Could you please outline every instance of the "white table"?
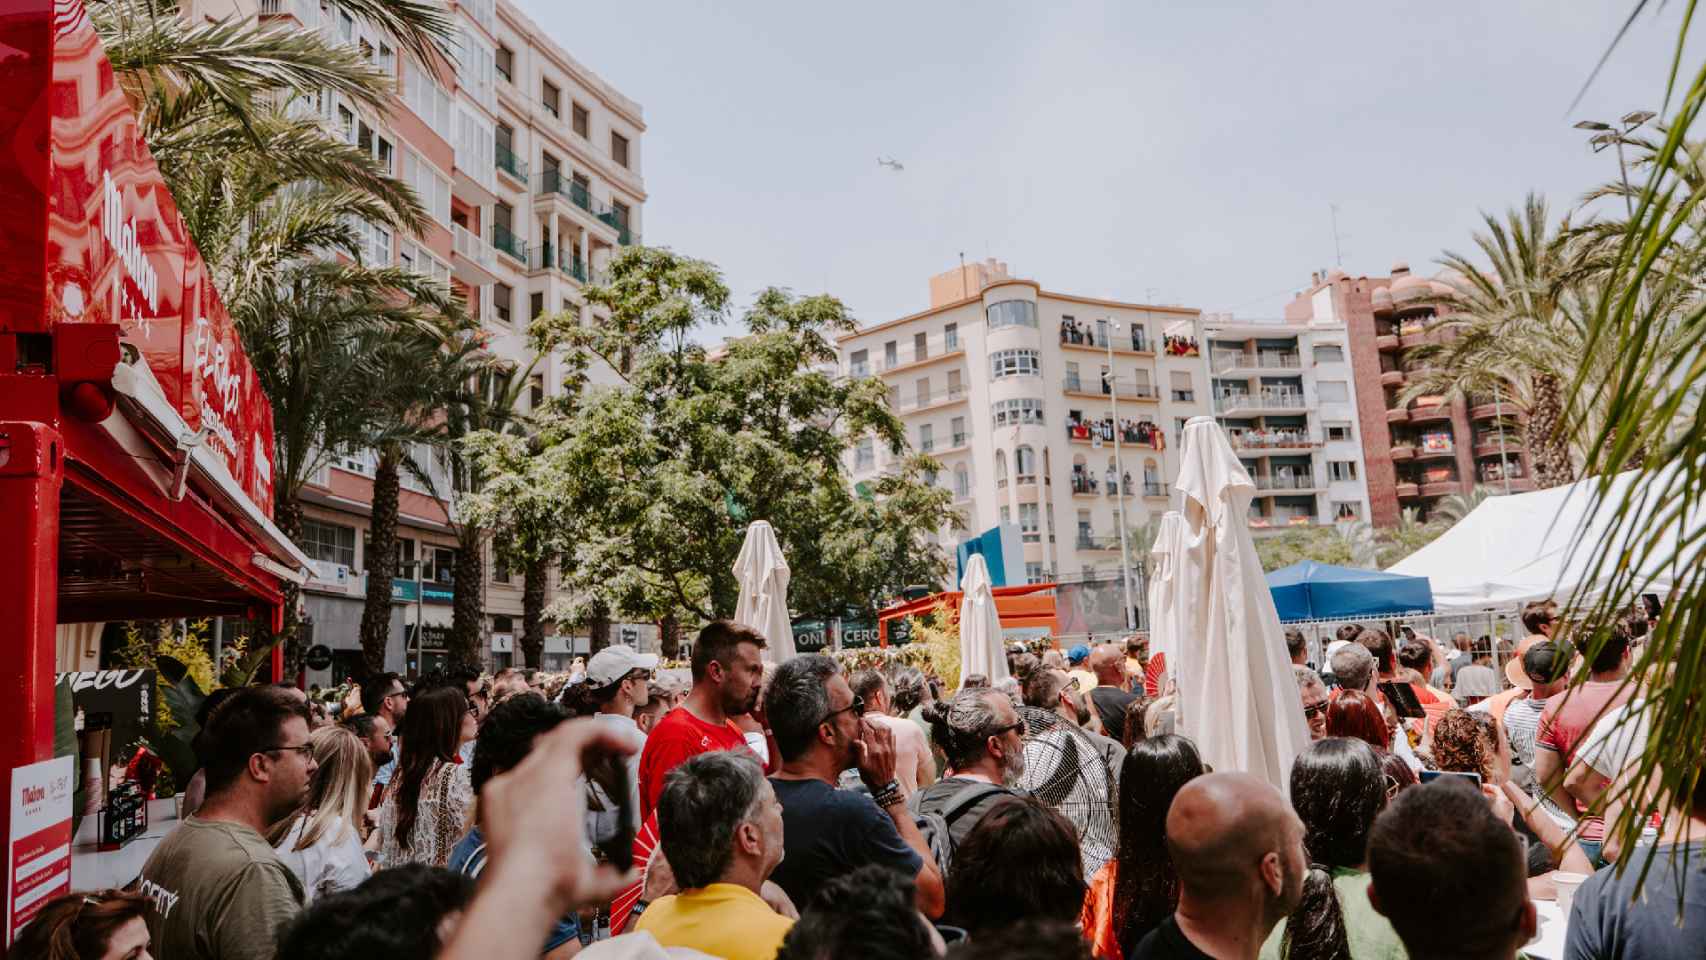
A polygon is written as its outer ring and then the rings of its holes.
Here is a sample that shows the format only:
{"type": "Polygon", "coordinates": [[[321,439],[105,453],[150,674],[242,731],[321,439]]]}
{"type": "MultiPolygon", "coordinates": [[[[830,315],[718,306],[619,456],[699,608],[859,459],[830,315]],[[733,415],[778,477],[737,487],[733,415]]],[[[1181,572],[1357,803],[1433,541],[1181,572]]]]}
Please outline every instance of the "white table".
{"type": "Polygon", "coordinates": [[[92,813],[84,817],[74,838],[72,847],[71,890],[89,890],[125,886],[138,876],[144,863],[160,841],[180,824],[175,814],[176,807],[174,799],[169,797],[149,801],[149,826],[138,836],[118,850],[102,851],[97,850],[98,814],[92,813]]]}
{"type": "Polygon", "coordinates": [[[1568,918],[1560,911],[1556,902],[1552,900],[1532,900],[1538,916],[1539,926],[1537,938],[1523,948],[1523,953],[1533,960],[1563,960],[1568,918]]]}

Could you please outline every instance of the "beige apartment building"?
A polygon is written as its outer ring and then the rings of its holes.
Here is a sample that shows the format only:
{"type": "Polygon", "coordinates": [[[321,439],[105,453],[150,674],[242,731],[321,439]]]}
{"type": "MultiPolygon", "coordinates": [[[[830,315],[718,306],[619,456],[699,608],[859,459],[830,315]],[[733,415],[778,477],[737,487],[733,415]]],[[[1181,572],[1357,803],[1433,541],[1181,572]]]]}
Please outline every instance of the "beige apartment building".
{"type": "MultiPolygon", "coordinates": [[[[844,374],[882,377],[914,449],[932,454],[943,466],[937,481],[952,489],[967,530],[941,533],[940,542],[952,553],[960,540],[998,525],[1012,525],[1022,540],[1025,581],[1119,579],[1122,523],[1128,531],[1168,510],[1184,421],[1210,412],[1208,369],[1199,348],[1199,310],[1121,302],[1048,291],[1032,280],[1011,277],[1004,263],[991,260],[962,267],[931,278],[929,310],[859,329],[837,341],[844,374]]],[[[847,465],[855,483],[883,472],[892,457],[870,437],[855,440],[847,465]]]]}
{"type": "MultiPolygon", "coordinates": [[[[373,64],[396,76],[397,95],[385,116],[375,115],[331,95],[295,107],[319,115],[336,133],[363,147],[418,193],[432,220],[419,236],[396,236],[378,225],[362,224],[369,262],[400,264],[447,282],[463,297],[490,337],[491,350],[525,365],[534,361],[526,342],[526,323],[544,311],[575,310],[586,324],[596,319],[580,294],[582,285],[600,277],[614,253],[640,239],[645,191],[642,175],[642,107],[581,64],[508,0],[435,0],[457,24],[456,64],[421,64],[399,53],[392,42],[323,0],[191,0],[185,15],[196,17],[254,16],[356,46],[373,64]]],[[[452,584],[454,498],[443,461],[423,447],[414,456],[430,485],[405,472],[399,532],[403,576],[394,582],[393,635],[386,666],[401,671],[430,669],[441,662],[455,590],[478,589],[483,593],[490,664],[520,663],[521,576],[486,557],[487,584],[452,584]]],[[[365,547],[374,460],[370,450],[340,456],[310,485],[303,547],[316,561],[316,573],[304,589],[305,612],[313,641],[333,648],[334,666],[309,678],[322,683],[349,670],[359,655],[358,631],[365,589],[365,547]]],[[[535,367],[521,405],[527,410],[560,392],[565,371],[561,356],[546,356],[535,367]]],[[[548,632],[545,667],[566,667],[575,642],[548,632]]],[[[644,645],[656,642],[650,625],[617,624],[611,638],[644,645]]]]}

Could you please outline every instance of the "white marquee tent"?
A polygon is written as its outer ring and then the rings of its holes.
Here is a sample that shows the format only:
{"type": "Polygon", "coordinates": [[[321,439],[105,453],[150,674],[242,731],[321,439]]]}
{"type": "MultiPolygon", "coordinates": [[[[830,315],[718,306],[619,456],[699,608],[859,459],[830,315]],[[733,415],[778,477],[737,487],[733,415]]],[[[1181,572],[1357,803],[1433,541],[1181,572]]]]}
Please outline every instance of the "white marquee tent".
{"type": "MultiPolygon", "coordinates": [[[[1597,496],[1594,480],[1530,493],[1491,497],[1437,539],[1389,569],[1391,573],[1429,578],[1437,614],[1465,613],[1510,607],[1550,597],[1566,603],[1581,586],[1580,603],[1597,599],[1610,579],[1610,564],[1593,574],[1594,548],[1615,529],[1609,512],[1638,477],[1634,470],[1614,477],[1608,506],[1590,518],[1597,496]]],[[[1668,522],[1665,534],[1673,544],[1706,529],[1706,508],[1679,520],[1673,507],[1645,510],[1638,529],[1644,532],[1668,522]]],[[[1688,567],[1684,562],[1671,569],[1653,567],[1639,571],[1638,592],[1668,593],[1676,570],[1688,567]]],[[[1702,546],[1698,541],[1684,553],[1689,563],[1703,562],[1702,546]]]]}

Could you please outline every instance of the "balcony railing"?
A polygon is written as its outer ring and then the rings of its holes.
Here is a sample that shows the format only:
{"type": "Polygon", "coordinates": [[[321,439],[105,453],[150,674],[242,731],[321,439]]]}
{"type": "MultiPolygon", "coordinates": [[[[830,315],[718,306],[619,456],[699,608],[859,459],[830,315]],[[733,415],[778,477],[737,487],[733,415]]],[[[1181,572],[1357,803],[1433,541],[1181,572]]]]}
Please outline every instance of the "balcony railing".
{"type": "Polygon", "coordinates": [[[489,270],[495,266],[496,257],[494,248],[477,235],[460,225],[453,225],[453,232],[454,249],[456,253],[467,258],[480,266],[489,270]]]}
{"type": "Polygon", "coordinates": [[[1218,413],[1238,409],[1259,408],[1282,409],[1306,409],[1306,400],[1301,392],[1288,390],[1264,388],[1258,391],[1225,392],[1215,395],[1215,408],[1218,413]]]}
{"type": "Polygon", "coordinates": [[[1124,351],[1147,352],[1154,349],[1142,328],[1133,328],[1128,336],[1111,333],[1099,333],[1093,325],[1078,324],[1075,328],[1063,323],[1060,330],[1060,343],[1064,345],[1086,346],[1107,349],[1111,346],[1113,350],[1124,351]]]}
{"type": "Polygon", "coordinates": [[[962,386],[939,389],[923,393],[914,391],[905,395],[900,399],[899,410],[914,410],[943,403],[954,402],[966,396],[966,390],[962,386]]]}
{"type": "Polygon", "coordinates": [[[1147,497],[1165,497],[1169,496],[1169,486],[1165,483],[1150,481],[1144,482],[1144,495],[1147,497]]]}
{"type": "MultiPolygon", "coordinates": [[[[1100,421],[1086,421],[1070,422],[1065,426],[1068,440],[1091,441],[1098,438],[1107,443],[1112,443],[1116,430],[1111,420],[1105,418],[1100,421]]],[[[1121,443],[1153,446],[1157,435],[1161,433],[1162,428],[1147,420],[1136,421],[1122,420],[1118,433],[1121,443]]]]}
{"type": "Polygon", "coordinates": [[[1321,485],[1311,473],[1292,474],[1254,474],[1252,479],[1259,490],[1300,490],[1317,489],[1321,485]]]}
{"type": "Polygon", "coordinates": [[[956,449],[966,446],[968,439],[968,435],[962,432],[952,434],[952,444],[950,449],[956,449]]]}
{"type": "Polygon", "coordinates": [[[1302,367],[1300,354],[1292,352],[1272,351],[1258,351],[1254,352],[1225,350],[1215,350],[1212,356],[1213,369],[1218,373],[1237,368],[1248,369],[1297,369],[1302,367]]]}
{"type": "Polygon", "coordinates": [[[595,218],[616,230],[619,244],[626,245],[638,242],[638,235],[632,231],[622,214],[618,213],[614,207],[591,196],[589,185],[565,175],[560,169],[547,169],[539,175],[535,191],[538,195],[556,195],[565,198],[572,204],[592,214],[595,218]]]}
{"type": "Polygon", "coordinates": [[[520,159],[510,147],[497,143],[495,147],[496,168],[500,171],[523,183],[528,180],[528,168],[526,163],[520,159]]]}
{"type": "Polygon", "coordinates": [[[924,453],[932,453],[935,449],[935,442],[933,438],[921,439],[919,447],[920,451],[924,453]]]}
{"type": "Polygon", "coordinates": [[[602,282],[602,277],[591,271],[583,260],[576,258],[567,250],[555,250],[549,242],[540,245],[535,251],[535,255],[530,263],[530,268],[534,270],[555,269],[583,283],[602,282]]]}
{"type": "Polygon", "coordinates": [[[1313,440],[1306,431],[1273,429],[1267,430],[1251,430],[1230,431],[1229,442],[1234,449],[1252,450],[1313,447],[1320,445],[1319,441],[1313,440]]]}
{"type": "Polygon", "coordinates": [[[1119,550],[1119,537],[1115,535],[1096,535],[1080,530],[1077,535],[1076,548],[1080,550],[1119,550]]]}
{"type": "Polygon", "coordinates": [[[1195,394],[1193,390],[1187,390],[1173,389],[1171,393],[1173,401],[1181,403],[1194,403],[1195,394]]]}
{"type": "Polygon", "coordinates": [[[871,368],[868,362],[864,363],[852,363],[849,367],[849,377],[861,379],[871,376],[871,368]]]}
{"type": "Polygon", "coordinates": [[[1273,514],[1268,516],[1252,513],[1249,519],[1249,526],[1254,529],[1265,529],[1285,527],[1317,525],[1320,521],[1316,516],[1310,513],[1293,513],[1277,511],[1273,514]]]}
{"type": "Polygon", "coordinates": [[[494,224],[493,229],[493,246],[496,250],[504,253],[521,262],[526,263],[528,259],[528,244],[508,228],[494,224]]]}

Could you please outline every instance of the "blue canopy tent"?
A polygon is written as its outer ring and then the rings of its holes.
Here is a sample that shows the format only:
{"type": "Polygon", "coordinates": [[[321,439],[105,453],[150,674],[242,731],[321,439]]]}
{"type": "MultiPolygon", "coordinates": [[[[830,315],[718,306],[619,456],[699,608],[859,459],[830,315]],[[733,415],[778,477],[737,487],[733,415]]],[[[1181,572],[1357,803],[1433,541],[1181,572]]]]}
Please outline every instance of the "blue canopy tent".
{"type": "Polygon", "coordinates": [[[1292,622],[1433,613],[1433,596],[1428,579],[1323,564],[1313,561],[1302,561],[1265,575],[1281,622],[1292,622]]]}

